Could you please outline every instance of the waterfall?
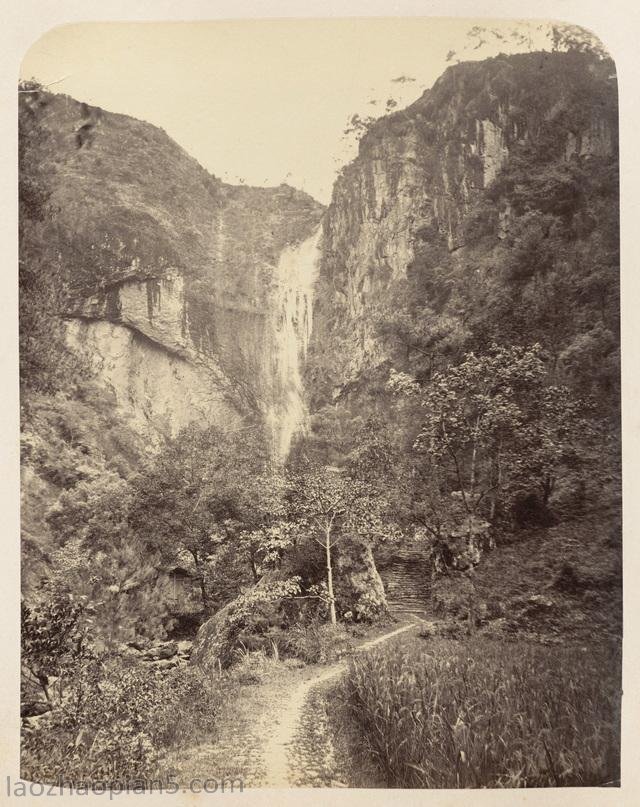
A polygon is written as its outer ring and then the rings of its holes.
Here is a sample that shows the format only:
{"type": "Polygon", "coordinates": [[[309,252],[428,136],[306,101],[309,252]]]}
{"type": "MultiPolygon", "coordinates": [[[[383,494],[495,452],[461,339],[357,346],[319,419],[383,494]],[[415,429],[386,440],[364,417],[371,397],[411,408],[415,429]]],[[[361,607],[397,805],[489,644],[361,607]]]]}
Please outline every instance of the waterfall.
{"type": "Polygon", "coordinates": [[[271,321],[271,395],[267,410],[267,421],[272,437],[274,455],[281,461],[285,461],[294,435],[304,430],[307,415],[302,376],[302,370],[307,353],[312,327],[313,294],[320,252],[321,225],[313,235],[300,244],[285,247],[281,254],[274,277],[273,302],[271,321]]]}

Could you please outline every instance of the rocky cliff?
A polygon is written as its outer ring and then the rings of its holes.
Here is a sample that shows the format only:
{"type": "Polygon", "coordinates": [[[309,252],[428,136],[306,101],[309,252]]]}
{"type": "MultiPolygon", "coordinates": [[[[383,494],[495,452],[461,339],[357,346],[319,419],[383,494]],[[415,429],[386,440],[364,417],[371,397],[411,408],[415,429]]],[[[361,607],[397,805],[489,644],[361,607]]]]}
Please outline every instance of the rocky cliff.
{"type": "Polygon", "coordinates": [[[45,266],[57,267],[66,280],[63,307],[68,345],[92,370],[96,386],[81,399],[64,390],[55,402],[46,395],[38,402],[25,441],[25,479],[40,479],[37,496],[25,489],[33,535],[39,533],[43,512],[61,488],[118,464],[136,467],[136,454],[192,421],[235,428],[248,416],[257,416],[268,428],[274,457],[285,458],[294,433],[302,431],[308,409],[333,408],[332,442],[352,432],[350,417],[367,414],[357,390],[368,390],[378,406],[391,365],[427,376],[439,351],[485,348],[492,340],[510,344],[541,342],[551,355],[550,372],[571,377],[585,391],[595,384],[615,390],[619,373],[617,356],[617,97],[613,63],[582,52],[524,54],[453,66],[411,106],[376,121],[360,142],[359,156],[341,171],[328,209],[292,187],[258,188],[228,185],[207,172],[155,126],[41,91],[26,99],[26,125],[39,127],[33,146],[50,192],[49,206],[56,214],[36,223],[45,266]]]}
{"type": "Polygon", "coordinates": [[[161,433],[173,433],[191,421],[234,425],[246,414],[257,414],[270,424],[275,449],[281,456],[298,421],[282,429],[279,415],[291,397],[299,409],[301,389],[290,353],[304,351],[308,338],[309,263],[313,264],[322,207],[307,195],[288,186],[266,189],[227,185],[211,175],[156,127],[121,115],[111,114],[66,97],[40,93],[32,102],[42,133],[38,145],[48,174],[55,219],[47,224],[47,237],[52,253],[56,252],[67,282],[68,294],[64,306],[69,344],[76,353],[82,354],[102,382],[115,392],[118,406],[152,441],[161,433]]]}
{"type": "MultiPolygon", "coordinates": [[[[500,179],[510,167],[523,167],[533,174],[540,163],[559,171],[588,168],[589,161],[615,161],[617,145],[617,104],[613,63],[575,53],[533,53],[460,64],[449,68],[412,106],[376,121],[361,140],[358,157],[341,171],[324,222],[325,249],[319,275],[308,381],[315,408],[336,399],[373,368],[382,364],[389,355],[388,347],[377,335],[374,321],[377,307],[390,301],[391,291],[406,275],[420,254],[432,249],[431,263],[442,277],[446,274],[443,268],[473,262],[477,245],[469,234],[474,217],[497,215],[494,242],[503,242],[514,219],[525,211],[514,211],[513,194],[500,189],[500,179]],[[490,212],[482,208],[492,194],[490,212]]],[[[536,209],[535,199],[527,209],[536,209]]]]}
{"type": "Polygon", "coordinates": [[[21,155],[30,150],[21,177],[22,250],[21,275],[21,347],[28,348],[28,372],[46,371],[44,383],[28,383],[23,399],[22,482],[23,583],[29,588],[45,573],[51,547],[45,515],[63,490],[112,476],[127,478],[147,465],[164,438],[192,422],[236,430],[249,421],[264,424],[275,459],[285,457],[293,434],[303,427],[306,413],[299,363],[309,341],[313,287],[324,207],[307,195],[286,185],[268,189],[227,185],[206,171],[158,128],[126,116],[109,113],[65,97],[38,91],[20,96],[21,155]],[[46,349],[53,339],[72,348],[71,370],[65,361],[53,390],[48,383],[50,366],[64,351],[46,349]],[[46,199],[46,215],[40,215],[31,198],[46,199]],[[54,281],[42,284],[43,272],[54,281]],[[62,279],[61,295],[54,278],[62,279]]]}

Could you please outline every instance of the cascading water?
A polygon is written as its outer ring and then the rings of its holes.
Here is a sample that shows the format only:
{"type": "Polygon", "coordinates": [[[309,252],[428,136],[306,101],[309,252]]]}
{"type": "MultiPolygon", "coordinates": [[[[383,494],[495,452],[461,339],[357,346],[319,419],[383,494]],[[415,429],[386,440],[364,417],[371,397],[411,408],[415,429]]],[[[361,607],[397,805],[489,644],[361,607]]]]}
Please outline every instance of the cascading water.
{"type": "Polygon", "coordinates": [[[302,367],[305,360],[311,334],[314,284],[316,278],[320,253],[321,225],[312,236],[300,244],[286,248],[282,251],[276,271],[271,324],[272,342],[271,365],[272,393],[266,415],[273,442],[273,451],[278,460],[285,461],[294,434],[304,430],[307,415],[302,378],[302,367]]]}

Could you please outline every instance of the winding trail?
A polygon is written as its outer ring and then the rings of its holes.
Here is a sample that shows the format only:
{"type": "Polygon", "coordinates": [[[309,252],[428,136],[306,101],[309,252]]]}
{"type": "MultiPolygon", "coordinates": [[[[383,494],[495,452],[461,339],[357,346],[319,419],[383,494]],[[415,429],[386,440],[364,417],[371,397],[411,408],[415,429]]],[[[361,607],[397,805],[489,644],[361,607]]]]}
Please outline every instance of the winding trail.
{"type": "MultiPolygon", "coordinates": [[[[237,697],[226,703],[216,717],[216,734],[210,741],[177,749],[166,760],[167,770],[184,789],[195,779],[215,778],[220,781],[236,778],[242,779],[245,788],[341,787],[349,777],[348,762],[334,752],[326,705],[326,689],[348,669],[347,659],[328,666],[280,667],[260,685],[243,685],[237,697]]],[[[355,646],[354,652],[361,653],[419,626],[422,621],[418,615],[405,615],[406,622],[398,628],[355,646]]]]}
{"type": "MultiPolygon", "coordinates": [[[[326,729],[326,719],[318,691],[326,684],[334,680],[347,670],[347,661],[340,661],[301,683],[294,689],[281,712],[272,716],[273,727],[264,750],[263,764],[266,775],[261,785],[265,787],[282,788],[318,785],[331,776],[331,771],[335,768],[330,741],[326,729]]],[[[415,627],[418,623],[412,622],[395,630],[359,645],[355,652],[364,652],[386,641],[415,627]]]]}

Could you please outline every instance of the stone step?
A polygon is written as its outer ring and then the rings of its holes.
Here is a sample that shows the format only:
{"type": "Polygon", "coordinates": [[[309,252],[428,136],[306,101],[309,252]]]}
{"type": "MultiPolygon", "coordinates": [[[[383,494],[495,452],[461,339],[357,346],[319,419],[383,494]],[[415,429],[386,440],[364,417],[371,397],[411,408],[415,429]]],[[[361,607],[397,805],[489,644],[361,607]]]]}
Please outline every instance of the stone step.
{"type": "Polygon", "coordinates": [[[430,567],[423,555],[413,547],[402,549],[379,568],[380,575],[384,585],[390,612],[396,616],[401,617],[416,615],[422,617],[427,616],[430,584],[430,567]]]}

